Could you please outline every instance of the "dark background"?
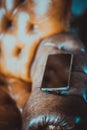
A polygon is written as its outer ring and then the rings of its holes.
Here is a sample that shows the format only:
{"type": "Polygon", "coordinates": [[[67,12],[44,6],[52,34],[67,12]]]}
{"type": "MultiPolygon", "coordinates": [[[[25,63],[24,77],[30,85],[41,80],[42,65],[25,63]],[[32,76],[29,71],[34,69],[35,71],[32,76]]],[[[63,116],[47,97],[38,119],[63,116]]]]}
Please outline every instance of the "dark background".
{"type": "Polygon", "coordinates": [[[83,42],[87,50],[87,0],[73,0],[72,12],[71,23],[71,31],[73,34],[78,36],[83,42]]]}

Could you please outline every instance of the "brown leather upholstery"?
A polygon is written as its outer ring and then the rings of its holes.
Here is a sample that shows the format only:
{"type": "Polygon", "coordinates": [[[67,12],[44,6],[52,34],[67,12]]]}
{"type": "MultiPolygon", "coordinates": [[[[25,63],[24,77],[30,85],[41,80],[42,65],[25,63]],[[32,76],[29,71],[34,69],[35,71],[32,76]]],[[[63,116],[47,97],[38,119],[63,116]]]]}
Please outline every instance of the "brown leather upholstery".
{"type": "Polygon", "coordinates": [[[19,129],[20,130],[21,128],[21,124],[22,122],[20,112],[19,112],[15,102],[14,102],[8,94],[3,91],[4,90],[0,88],[0,130],[12,130],[19,129]]]}
{"type": "Polygon", "coordinates": [[[24,0],[26,1],[20,0],[10,0],[12,1],[6,0],[4,1],[2,0],[0,4],[0,36],[1,56],[0,61],[1,59],[0,66],[0,72],[8,76],[12,76],[27,81],[31,81],[29,69],[30,69],[31,63],[35,54],[36,49],[41,40],[47,37],[57,33],[66,31],[68,27],[69,18],[70,12],[69,13],[71,1],[68,3],[67,4],[67,0],[63,1],[57,1],[57,0],[53,2],[50,0],[42,2],[36,1],[24,0]],[[52,10],[56,9],[55,10],[55,11],[52,10]],[[61,7],[61,12],[60,10],[61,7]],[[66,13],[69,12],[68,14],[66,13]],[[56,15],[59,14],[61,15],[56,15]]]}
{"type": "Polygon", "coordinates": [[[68,0],[53,0],[55,1],[47,0],[43,1],[33,0],[5,0],[1,0],[0,3],[0,73],[4,76],[6,81],[10,83],[10,87],[8,87],[8,90],[10,94],[17,102],[20,106],[21,105],[25,103],[21,103],[22,99],[23,98],[26,100],[30,93],[32,79],[30,75],[30,71],[31,65],[33,60],[38,46],[42,40],[50,36],[61,32],[65,32],[67,31],[69,26],[70,12],[71,4],[71,0],[67,3],[68,0]],[[26,95],[26,98],[22,97],[21,95],[26,95]],[[6,80],[6,78],[10,78],[8,79],[6,80]],[[13,93],[13,97],[12,95],[11,93],[13,93]],[[18,87],[13,87],[16,86],[18,87]],[[26,87],[21,87],[24,86],[26,87]]]}

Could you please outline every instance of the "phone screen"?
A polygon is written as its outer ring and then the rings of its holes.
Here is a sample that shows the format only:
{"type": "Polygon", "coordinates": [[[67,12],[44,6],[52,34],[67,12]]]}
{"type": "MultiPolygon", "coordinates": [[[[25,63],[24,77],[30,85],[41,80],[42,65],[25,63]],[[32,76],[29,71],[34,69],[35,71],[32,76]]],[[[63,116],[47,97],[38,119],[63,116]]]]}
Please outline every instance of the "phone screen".
{"type": "Polygon", "coordinates": [[[70,78],[72,66],[73,58],[73,54],[69,54],[65,53],[67,54],[59,54],[49,55],[47,61],[47,62],[44,73],[42,82],[41,86],[41,90],[44,91],[56,91],[61,90],[59,91],[63,90],[67,90],[69,88],[70,84],[70,78]]]}

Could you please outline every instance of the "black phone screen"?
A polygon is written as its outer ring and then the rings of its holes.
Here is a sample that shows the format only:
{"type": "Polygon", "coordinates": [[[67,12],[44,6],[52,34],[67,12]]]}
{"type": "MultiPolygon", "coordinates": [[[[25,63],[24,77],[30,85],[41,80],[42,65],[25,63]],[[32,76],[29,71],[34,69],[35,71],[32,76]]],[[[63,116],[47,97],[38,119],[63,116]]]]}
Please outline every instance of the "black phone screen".
{"type": "Polygon", "coordinates": [[[42,82],[41,87],[42,91],[50,91],[63,90],[67,90],[69,88],[70,78],[72,66],[73,59],[73,55],[71,54],[67,54],[67,53],[65,54],[59,54],[49,55],[47,61],[47,62],[44,73],[42,82]]]}

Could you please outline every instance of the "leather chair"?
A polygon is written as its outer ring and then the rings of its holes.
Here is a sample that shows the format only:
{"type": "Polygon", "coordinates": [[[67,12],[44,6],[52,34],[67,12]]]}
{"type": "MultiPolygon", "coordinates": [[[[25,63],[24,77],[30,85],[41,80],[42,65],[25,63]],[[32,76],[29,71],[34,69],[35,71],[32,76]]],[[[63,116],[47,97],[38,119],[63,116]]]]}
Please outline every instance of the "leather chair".
{"type": "Polygon", "coordinates": [[[46,0],[42,1],[38,0],[1,0],[0,3],[0,91],[1,95],[0,102],[0,118],[0,129],[3,130],[21,130],[19,129],[26,130],[56,130],[56,129],[60,130],[64,129],[65,130],[82,130],[82,129],[86,130],[87,128],[86,121],[87,123],[87,105],[86,101],[87,91],[87,74],[85,69],[87,65],[86,52],[83,43],[69,33],[70,23],[71,8],[72,0],[46,0]],[[75,57],[71,79],[71,89],[65,94],[60,95],[56,95],[45,93],[40,90],[40,86],[41,84],[47,57],[50,54],[65,53],[63,52],[74,53],[75,57]],[[8,109],[3,109],[8,106],[8,109]],[[3,125],[7,123],[9,125],[3,125]]]}

